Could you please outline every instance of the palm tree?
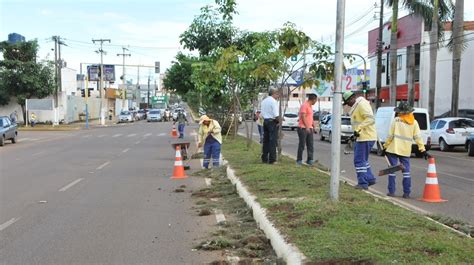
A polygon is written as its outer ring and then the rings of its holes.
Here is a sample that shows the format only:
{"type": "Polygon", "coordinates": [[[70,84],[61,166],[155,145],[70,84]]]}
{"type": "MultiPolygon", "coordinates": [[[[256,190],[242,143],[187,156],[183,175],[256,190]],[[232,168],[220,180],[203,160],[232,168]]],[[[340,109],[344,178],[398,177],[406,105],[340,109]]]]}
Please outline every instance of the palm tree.
{"type": "Polygon", "coordinates": [[[464,0],[456,0],[455,7],[454,16],[454,20],[452,26],[453,57],[452,68],[452,91],[451,114],[455,118],[458,114],[459,88],[460,69],[461,63],[461,55],[463,47],[463,39],[464,15],[463,17],[464,9],[464,0]]]}
{"type": "Polygon", "coordinates": [[[452,0],[432,0],[433,10],[433,15],[429,26],[431,26],[430,35],[430,60],[429,83],[429,96],[428,109],[430,117],[434,117],[435,99],[436,84],[437,56],[438,50],[440,46],[439,44],[444,38],[444,23],[450,18],[452,14],[453,6],[452,0]]]}
{"type": "Polygon", "coordinates": [[[409,10],[413,13],[422,16],[425,20],[425,22],[431,19],[433,10],[426,1],[420,0],[386,0],[386,2],[392,9],[391,35],[390,48],[390,105],[396,105],[397,70],[397,45],[398,19],[399,3],[403,7],[409,10]]]}

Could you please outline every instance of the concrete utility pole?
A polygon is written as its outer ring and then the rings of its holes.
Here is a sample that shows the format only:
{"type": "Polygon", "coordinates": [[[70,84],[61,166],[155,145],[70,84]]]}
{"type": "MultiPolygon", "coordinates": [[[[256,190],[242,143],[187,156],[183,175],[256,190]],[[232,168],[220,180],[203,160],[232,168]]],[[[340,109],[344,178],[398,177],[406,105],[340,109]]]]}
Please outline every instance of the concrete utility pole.
{"type": "Polygon", "coordinates": [[[55,43],[55,49],[54,47],[55,53],[55,81],[54,102],[54,125],[58,125],[58,118],[59,112],[58,114],[59,98],[59,92],[62,91],[62,76],[61,78],[62,70],[61,72],[62,67],[61,50],[61,45],[63,45],[68,46],[62,41],[60,36],[53,36],[52,39],[55,43]]]}
{"type": "Polygon", "coordinates": [[[345,0],[338,0],[337,5],[336,39],[335,52],[335,80],[334,78],[335,88],[333,102],[332,136],[331,153],[332,158],[331,163],[330,197],[334,201],[338,201],[339,193],[340,163],[341,149],[340,151],[341,141],[341,125],[342,95],[342,83],[344,40],[345,9],[345,0]]]}
{"type": "MultiPolygon", "coordinates": [[[[382,42],[383,36],[383,24],[384,26],[383,19],[384,15],[383,11],[384,7],[384,0],[380,0],[380,8],[379,27],[378,31],[377,52],[377,61],[376,82],[376,90],[375,97],[376,95],[375,103],[375,107],[377,110],[380,106],[380,96],[382,84],[381,78],[382,76],[382,54],[383,40],[382,42]]],[[[386,71],[388,70],[386,66],[386,71]]]]}
{"type": "Polygon", "coordinates": [[[110,44],[111,40],[109,39],[93,39],[92,41],[93,43],[100,42],[100,49],[95,52],[100,53],[101,56],[100,71],[99,79],[100,77],[99,85],[100,105],[100,119],[101,125],[105,125],[105,113],[103,99],[105,95],[103,96],[103,86],[103,77],[104,73],[103,68],[103,54],[106,53],[103,49],[103,43],[105,42],[109,42],[110,44]]]}
{"type": "Polygon", "coordinates": [[[148,85],[147,100],[147,107],[148,109],[150,108],[149,104],[150,106],[150,77],[148,77],[148,85]]]}
{"type": "Polygon", "coordinates": [[[125,57],[127,56],[131,56],[131,54],[130,53],[126,54],[125,51],[129,51],[127,48],[123,47],[122,46],[123,51],[122,54],[117,54],[117,56],[123,56],[123,65],[122,82],[123,87],[122,90],[122,96],[123,94],[122,103],[122,109],[125,109],[125,103],[126,99],[125,95],[126,87],[126,78],[125,61],[125,57]]]}

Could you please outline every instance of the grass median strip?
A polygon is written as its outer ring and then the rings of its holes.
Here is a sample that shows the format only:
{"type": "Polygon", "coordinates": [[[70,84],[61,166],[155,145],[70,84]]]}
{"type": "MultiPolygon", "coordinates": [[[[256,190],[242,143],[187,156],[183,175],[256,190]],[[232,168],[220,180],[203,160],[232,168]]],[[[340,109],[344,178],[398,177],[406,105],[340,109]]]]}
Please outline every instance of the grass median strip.
{"type": "Polygon", "coordinates": [[[287,237],[289,241],[295,244],[311,261],[320,262],[381,264],[394,263],[424,264],[428,263],[451,264],[473,263],[474,257],[474,240],[461,236],[419,215],[357,190],[347,185],[341,185],[339,203],[329,201],[329,177],[311,168],[296,166],[294,160],[284,157],[279,165],[265,165],[260,162],[260,145],[254,144],[248,149],[244,138],[238,137],[234,140],[229,140],[223,143],[223,154],[240,179],[257,198],[258,202],[268,210],[268,216],[287,237]]]}

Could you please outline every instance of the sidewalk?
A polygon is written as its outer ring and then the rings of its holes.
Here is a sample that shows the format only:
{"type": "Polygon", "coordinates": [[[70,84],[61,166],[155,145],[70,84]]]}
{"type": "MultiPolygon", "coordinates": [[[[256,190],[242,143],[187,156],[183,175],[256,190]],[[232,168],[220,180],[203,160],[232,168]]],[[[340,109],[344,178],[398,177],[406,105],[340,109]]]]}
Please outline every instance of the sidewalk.
{"type": "MultiPolygon", "coordinates": [[[[52,125],[40,124],[35,125],[35,127],[28,126],[26,127],[22,126],[17,128],[20,131],[69,131],[85,129],[86,127],[86,121],[79,121],[67,124],[52,125]]],[[[103,127],[118,126],[117,120],[118,122],[117,117],[113,117],[112,121],[106,118],[104,126],[100,124],[100,119],[89,120],[89,128],[98,128],[103,127]]]]}
{"type": "Polygon", "coordinates": [[[294,160],[283,156],[281,163],[277,165],[262,164],[259,157],[261,146],[256,144],[247,149],[245,138],[239,137],[223,143],[223,154],[242,182],[256,198],[278,230],[308,258],[308,262],[325,262],[332,264],[344,263],[385,264],[393,263],[410,264],[470,264],[474,258],[474,242],[471,238],[463,236],[440,224],[434,222],[423,216],[397,206],[382,198],[375,197],[365,192],[356,190],[351,186],[341,183],[338,203],[332,202],[329,198],[329,177],[313,168],[302,166],[296,166],[294,160]]]}

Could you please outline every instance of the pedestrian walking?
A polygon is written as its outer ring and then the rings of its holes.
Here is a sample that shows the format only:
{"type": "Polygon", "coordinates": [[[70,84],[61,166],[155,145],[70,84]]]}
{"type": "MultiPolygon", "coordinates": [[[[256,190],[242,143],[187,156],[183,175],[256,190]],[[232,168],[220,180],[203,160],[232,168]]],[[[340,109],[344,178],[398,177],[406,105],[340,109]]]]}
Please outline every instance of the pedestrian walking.
{"type": "Polygon", "coordinates": [[[17,112],[16,110],[14,111],[10,114],[10,119],[13,124],[16,124],[17,120],[17,112]]]}
{"type": "Polygon", "coordinates": [[[264,120],[261,114],[261,111],[259,110],[257,110],[255,116],[255,122],[256,120],[259,136],[259,143],[262,144],[263,140],[263,136],[264,132],[263,129],[264,120]]]}
{"type": "Polygon", "coordinates": [[[36,120],[37,118],[35,113],[33,112],[30,116],[30,123],[33,128],[36,124],[36,120]]]}
{"type": "Polygon", "coordinates": [[[264,120],[263,127],[264,134],[263,139],[262,155],[261,158],[263,163],[274,164],[276,163],[276,159],[277,135],[277,127],[280,121],[279,118],[279,107],[277,99],[280,97],[279,93],[277,89],[270,89],[269,94],[261,103],[261,114],[264,120]]]}
{"type": "Polygon", "coordinates": [[[217,121],[209,118],[206,114],[200,117],[200,124],[198,132],[198,147],[204,147],[204,154],[203,167],[208,169],[212,157],[212,162],[213,168],[219,167],[221,147],[222,143],[221,127],[217,121]]]}
{"type": "Polygon", "coordinates": [[[176,122],[178,122],[178,126],[179,138],[184,138],[184,132],[185,124],[189,124],[186,116],[182,110],[181,110],[178,112],[177,119],[178,120],[173,123],[174,126],[176,122]]]}
{"type": "Polygon", "coordinates": [[[308,94],[308,100],[303,103],[300,108],[299,113],[299,122],[297,131],[299,140],[297,155],[297,159],[296,161],[297,165],[302,165],[303,159],[303,153],[306,144],[307,152],[307,158],[306,163],[311,166],[315,162],[313,157],[314,153],[314,139],[313,141],[314,129],[313,110],[312,106],[317,102],[317,96],[314,94],[308,94]]]}
{"type": "Polygon", "coordinates": [[[351,123],[354,131],[355,144],[354,145],[354,165],[356,170],[358,182],[356,188],[367,190],[369,186],[376,184],[376,179],[371,170],[371,166],[368,160],[369,154],[372,147],[377,139],[377,136],[375,126],[375,118],[370,104],[363,96],[356,96],[352,91],[348,91],[343,94],[343,104],[350,106],[351,123]]]}
{"type": "MultiPolygon", "coordinates": [[[[415,119],[413,113],[414,109],[406,102],[400,102],[398,108],[397,106],[394,110],[397,116],[392,122],[389,134],[384,145],[384,151],[391,165],[394,166],[398,164],[398,160],[403,165],[404,169],[402,170],[403,178],[402,182],[403,186],[403,198],[410,198],[411,186],[410,163],[410,159],[412,148],[412,141],[414,140],[418,147],[418,149],[423,155],[426,160],[428,156],[421,136],[419,124],[415,119]]],[[[396,185],[396,173],[388,174],[388,192],[387,196],[395,197],[396,185]]]]}

